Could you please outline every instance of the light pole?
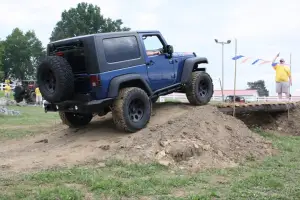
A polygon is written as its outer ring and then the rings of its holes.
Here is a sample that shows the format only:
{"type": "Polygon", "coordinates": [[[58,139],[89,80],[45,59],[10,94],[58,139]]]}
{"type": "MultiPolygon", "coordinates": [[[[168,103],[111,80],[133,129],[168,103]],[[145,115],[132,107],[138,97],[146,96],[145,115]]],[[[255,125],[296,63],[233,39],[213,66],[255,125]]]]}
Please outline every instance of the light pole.
{"type": "MultiPolygon", "coordinates": [[[[235,106],[236,92],[236,76],[237,72],[236,74],[237,68],[237,61],[235,58],[235,63],[234,74],[234,99],[233,114],[234,118],[235,116],[235,106]]],[[[235,57],[237,56],[237,40],[235,37],[235,57]]]]}
{"type": "Polygon", "coordinates": [[[221,87],[222,95],[222,100],[224,103],[224,91],[223,93],[224,87],[224,44],[230,44],[231,42],[231,40],[228,40],[225,42],[218,41],[216,38],[215,41],[217,44],[221,44],[222,46],[222,89],[221,87]]]}

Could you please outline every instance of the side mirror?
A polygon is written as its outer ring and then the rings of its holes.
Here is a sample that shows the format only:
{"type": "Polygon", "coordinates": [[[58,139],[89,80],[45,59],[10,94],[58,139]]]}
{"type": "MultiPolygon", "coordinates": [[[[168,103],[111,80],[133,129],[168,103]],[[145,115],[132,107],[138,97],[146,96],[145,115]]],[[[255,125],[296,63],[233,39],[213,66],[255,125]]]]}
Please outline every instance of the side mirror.
{"type": "Polygon", "coordinates": [[[166,48],[166,52],[172,56],[172,55],[174,51],[173,46],[171,45],[167,45],[166,48]]]}

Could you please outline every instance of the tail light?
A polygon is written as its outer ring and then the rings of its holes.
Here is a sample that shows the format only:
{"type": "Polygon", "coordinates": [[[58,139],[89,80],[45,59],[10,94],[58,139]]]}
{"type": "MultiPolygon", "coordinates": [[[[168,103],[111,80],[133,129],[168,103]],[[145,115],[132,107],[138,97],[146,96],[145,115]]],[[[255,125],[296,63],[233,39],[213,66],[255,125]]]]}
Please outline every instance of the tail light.
{"type": "Polygon", "coordinates": [[[101,86],[100,85],[100,80],[98,75],[90,75],[90,82],[93,87],[101,86]]]}
{"type": "Polygon", "coordinates": [[[56,55],[59,56],[64,56],[64,53],[62,52],[56,52],[56,55]]]}

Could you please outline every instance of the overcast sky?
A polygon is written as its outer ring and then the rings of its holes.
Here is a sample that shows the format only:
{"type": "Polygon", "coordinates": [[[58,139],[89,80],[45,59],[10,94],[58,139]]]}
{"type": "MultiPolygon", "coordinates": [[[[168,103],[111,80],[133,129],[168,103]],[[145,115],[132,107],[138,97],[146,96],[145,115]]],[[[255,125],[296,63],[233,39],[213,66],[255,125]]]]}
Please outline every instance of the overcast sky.
{"type": "MultiPolygon", "coordinates": [[[[292,51],[292,68],[293,80],[292,95],[295,94],[295,90],[300,89],[300,59],[299,44],[300,22],[299,17],[300,3],[295,0],[258,0],[246,1],[228,0],[224,1],[218,0],[205,1],[201,0],[152,0],[148,1],[134,0],[87,0],[86,2],[99,5],[105,17],[110,17],[114,19],[121,18],[125,25],[135,30],[160,30],[169,44],[173,45],[175,51],[184,52],[194,51],[200,56],[205,56],[209,59],[208,71],[214,79],[221,77],[221,46],[215,43],[213,39],[227,40],[237,38],[238,42],[238,53],[246,56],[271,60],[279,51],[288,63],[289,55],[292,51]]],[[[63,10],[74,6],[81,1],[75,0],[55,0],[40,2],[36,0],[9,0],[0,0],[0,26],[0,38],[4,39],[11,32],[13,28],[18,27],[25,31],[33,29],[45,47],[49,40],[50,35],[63,10]]],[[[240,64],[238,61],[237,84],[237,89],[245,89],[247,81],[254,81],[260,79],[264,79],[271,94],[275,93],[274,71],[269,64],[262,65],[240,64]]],[[[234,42],[225,46],[225,89],[233,89],[234,63],[231,59],[234,55],[234,42]]],[[[216,89],[220,88],[215,82],[216,89]]]]}

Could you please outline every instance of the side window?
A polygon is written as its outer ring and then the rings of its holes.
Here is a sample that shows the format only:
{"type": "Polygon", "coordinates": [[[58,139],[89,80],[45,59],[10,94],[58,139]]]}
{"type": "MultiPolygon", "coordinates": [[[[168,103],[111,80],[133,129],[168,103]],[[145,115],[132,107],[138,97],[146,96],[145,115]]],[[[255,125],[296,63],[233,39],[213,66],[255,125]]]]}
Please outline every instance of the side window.
{"type": "Polygon", "coordinates": [[[163,50],[163,45],[159,39],[158,36],[154,35],[146,35],[142,37],[145,47],[147,55],[150,56],[155,55],[159,55],[163,50]]]}
{"type": "Polygon", "coordinates": [[[103,41],[103,45],[106,59],[108,63],[112,63],[117,62],[129,60],[136,59],[140,58],[140,51],[137,40],[135,36],[125,36],[127,37],[123,37],[104,39],[103,41]]]}

